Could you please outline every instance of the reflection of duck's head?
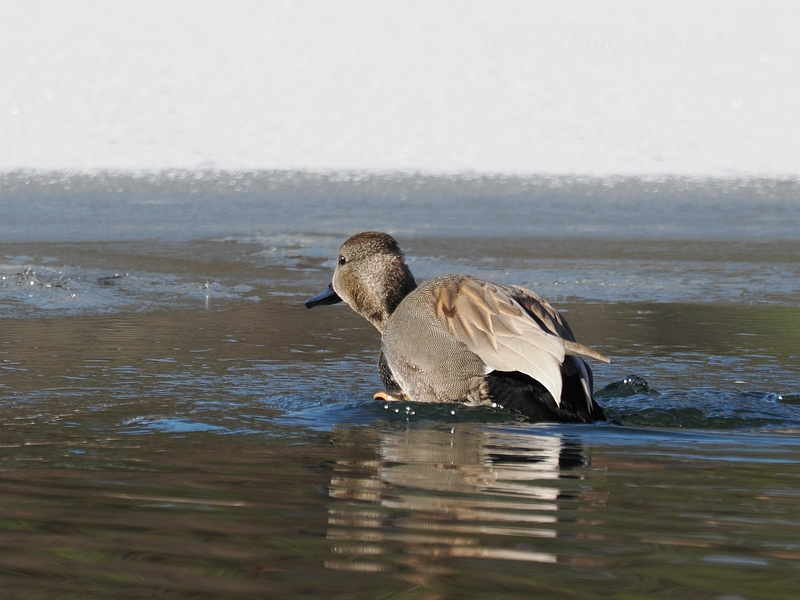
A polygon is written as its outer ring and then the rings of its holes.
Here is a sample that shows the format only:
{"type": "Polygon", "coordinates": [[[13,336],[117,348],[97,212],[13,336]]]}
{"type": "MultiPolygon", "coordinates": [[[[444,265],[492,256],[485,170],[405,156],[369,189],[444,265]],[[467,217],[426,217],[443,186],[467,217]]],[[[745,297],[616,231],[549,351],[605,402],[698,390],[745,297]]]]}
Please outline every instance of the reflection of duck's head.
{"type": "Polygon", "coordinates": [[[406,398],[420,402],[463,402],[474,405],[499,405],[537,420],[589,422],[604,418],[603,411],[592,399],[592,374],[583,357],[609,361],[603,355],[576,342],[569,325],[551,305],[534,293],[521,287],[496,284],[465,275],[447,275],[426,281],[418,286],[395,239],[388,234],[377,232],[363,232],[350,237],[340,249],[332,282],[327,290],[306,302],[307,308],[344,301],[376,327],[382,334],[382,376],[389,392],[401,390],[406,398]]]}

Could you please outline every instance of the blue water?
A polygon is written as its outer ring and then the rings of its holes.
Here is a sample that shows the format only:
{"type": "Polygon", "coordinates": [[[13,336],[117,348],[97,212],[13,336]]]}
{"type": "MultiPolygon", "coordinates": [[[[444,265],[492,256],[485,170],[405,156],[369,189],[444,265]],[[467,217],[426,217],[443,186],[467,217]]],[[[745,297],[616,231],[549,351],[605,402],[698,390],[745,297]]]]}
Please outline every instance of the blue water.
{"type": "Polygon", "coordinates": [[[12,173],[0,179],[0,504],[0,580],[11,597],[277,597],[589,597],[794,598],[800,580],[800,441],[800,188],[796,182],[472,177],[448,178],[414,175],[173,172],[149,175],[12,173]],[[376,402],[378,335],[345,305],[306,311],[301,302],[329,283],[338,246],[350,234],[363,229],[386,229],[397,237],[417,278],[458,271],[535,289],[561,310],[580,339],[613,359],[594,367],[597,396],[611,421],[595,425],[535,424],[497,409],[376,402]]]}

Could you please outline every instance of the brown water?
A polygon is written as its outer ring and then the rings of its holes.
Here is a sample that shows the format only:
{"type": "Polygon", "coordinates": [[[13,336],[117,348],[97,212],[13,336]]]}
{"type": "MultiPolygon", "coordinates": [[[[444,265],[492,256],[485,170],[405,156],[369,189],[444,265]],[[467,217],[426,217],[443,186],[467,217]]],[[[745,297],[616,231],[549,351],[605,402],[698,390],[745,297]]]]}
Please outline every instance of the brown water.
{"type": "MultiPolygon", "coordinates": [[[[337,199],[333,221],[323,222],[317,183],[298,182],[291,192],[311,198],[307,215],[292,196],[224,194],[224,174],[200,187],[205,196],[196,204],[179,194],[173,202],[145,182],[126,198],[97,179],[81,192],[44,182],[23,194],[5,181],[0,224],[0,372],[0,582],[3,598],[276,598],[280,597],[517,598],[797,598],[800,576],[800,245],[794,187],[764,200],[763,183],[738,186],[727,213],[708,190],[731,189],[728,183],[705,183],[705,196],[659,204],[652,216],[634,201],[645,181],[617,197],[595,182],[570,182],[572,197],[553,187],[551,203],[530,232],[517,220],[507,236],[496,221],[480,232],[436,220],[457,208],[486,216],[540,204],[547,188],[525,197],[519,183],[493,184],[494,209],[463,180],[427,182],[387,180],[387,201],[368,203],[384,229],[395,230],[418,277],[458,271],[534,288],[563,310],[580,340],[613,357],[612,365],[595,365],[598,399],[615,423],[586,426],[529,423],[497,410],[375,403],[377,333],[345,306],[306,311],[301,301],[328,284],[338,244],[368,219],[356,187],[322,181],[337,199]],[[578,222],[600,224],[587,234],[565,236],[571,222],[553,207],[582,208],[578,222]],[[625,206],[638,206],[622,227],[613,223],[625,206]],[[748,193],[761,203],[756,220],[745,202],[748,193]],[[782,222],[778,238],[769,225],[782,222]]],[[[370,193],[382,199],[380,181],[371,181],[370,193]]]]}

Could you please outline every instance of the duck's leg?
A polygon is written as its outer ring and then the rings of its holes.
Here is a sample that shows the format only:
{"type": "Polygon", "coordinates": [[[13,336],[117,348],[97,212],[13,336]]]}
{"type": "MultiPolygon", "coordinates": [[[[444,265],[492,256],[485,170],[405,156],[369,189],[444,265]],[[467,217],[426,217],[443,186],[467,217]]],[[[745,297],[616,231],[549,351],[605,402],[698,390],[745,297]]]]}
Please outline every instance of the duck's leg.
{"type": "Polygon", "coordinates": [[[389,402],[407,400],[407,397],[395,380],[382,349],[379,355],[378,366],[380,376],[387,391],[376,392],[373,397],[374,400],[381,400],[389,402]]]}

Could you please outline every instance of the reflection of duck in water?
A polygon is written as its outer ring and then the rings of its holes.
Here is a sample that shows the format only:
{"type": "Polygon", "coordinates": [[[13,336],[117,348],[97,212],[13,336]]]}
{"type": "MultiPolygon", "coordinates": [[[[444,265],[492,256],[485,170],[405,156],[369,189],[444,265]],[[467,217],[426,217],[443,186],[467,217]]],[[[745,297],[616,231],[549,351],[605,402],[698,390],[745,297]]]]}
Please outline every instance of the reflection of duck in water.
{"type": "Polygon", "coordinates": [[[352,236],[341,247],[331,286],[324,292],[306,302],[307,307],[344,301],[373,324],[383,334],[379,368],[388,393],[375,395],[387,399],[404,398],[419,402],[463,402],[470,405],[496,404],[539,421],[587,422],[605,419],[603,412],[592,396],[592,372],[582,358],[589,357],[608,362],[603,355],[576,342],[569,325],[551,305],[534,293],[521,287],[489,283],[469,276],[447,275],[417,285],[394,238],[385,233],[367,232],[352,236]]]}
{"type": "MultiPolygon", "coordinates": [[[[329,568],[369,571],[389,571],[404,565],[418,571],[433,573],[448,569],[444,564],[430,564],[430,557],[482,558],[551,563],[558,561],[554,548],[541,547],[556,538],[557,513],[561,499],[583,499],[584,490],[564,489],[565,484],[558,481],[566,470],[589,463],[581,447],[556,435],[530,435],[462,425],[452,430],[420,429],[380,434],[378,459],[338,461],[331,480],[330,495],[335,501],[329,512],[328,538],[336,542],[333,550],[339,557],[326,563],[329,568]]],[[[363,430],[342,432],[342,438],[366,435],[363,430]]],[[[360,438],[355,445],[363,449],[371,444],[360,438]]]]}

